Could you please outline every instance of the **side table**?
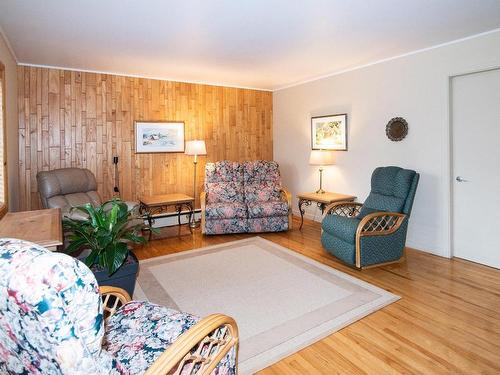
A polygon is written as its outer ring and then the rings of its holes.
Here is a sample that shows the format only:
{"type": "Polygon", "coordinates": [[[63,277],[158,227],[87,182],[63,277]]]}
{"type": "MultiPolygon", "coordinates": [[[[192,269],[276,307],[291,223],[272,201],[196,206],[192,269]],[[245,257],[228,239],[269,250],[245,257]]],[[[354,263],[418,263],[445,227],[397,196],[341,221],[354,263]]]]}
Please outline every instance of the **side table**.
{"type": "MultiPolygon", "coordinates": [[[[174,206],[177,213],[178,221],[178,225],[181,226],[181,216],[182,208],[186,207],[189,211],[188,227],[192,233],[192,229],[189,225],[191,218],[194,213],[194,198],[185,194],[175,193],[170,194],[156,195],[140,197],[140,204],[139,211],[148,222],[150,228],[154,222],[153,215],[167,212],[168,207],[174,206]]],[[[151,236],[151,230],[150,232],[150,238],[151,236]]]]}
{"type": "Polygon", "coordinates": [[[299,229],[300,231],[303,225],[303,221],[305,210],[304,206],[310,206],[314,201],[320,209],[322,214],[323,214],[325,208],[330,204],[335,202],[348,201],[354,201],[356,198],[356,196],[340,194],[339,193],[331,192],[318,193],[314,192],[309,192],[307,193],[302,193],[298,194],[298,205],[299,211],[301,215],[301,223],[299,229]]]}

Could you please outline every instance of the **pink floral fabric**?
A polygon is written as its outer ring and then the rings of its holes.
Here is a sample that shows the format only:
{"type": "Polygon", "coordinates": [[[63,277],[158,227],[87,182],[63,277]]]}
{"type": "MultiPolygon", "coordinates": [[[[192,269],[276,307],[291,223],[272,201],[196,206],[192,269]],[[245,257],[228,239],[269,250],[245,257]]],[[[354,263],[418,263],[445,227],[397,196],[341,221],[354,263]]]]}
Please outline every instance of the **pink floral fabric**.
{"type": "MultiPolygon", "coordinates": [[[[35,244],[15,239],[0,239],[0,374],[73,375],[102,374],[117,375],[142,374],[166,348],[174,342],[178,336],[190,328],[199,318],[189,314],[179,312],[146,302],[131,302],[125,305],[112,316],[104,330],[102,301],[94,275],[83,263],[65,254],[51,252],[35,244]]],[[[213,375],[231,375],[235,373],[236,363],[236,349],[234,348],[213,371],[213,375]]]]}
{"type": "Polygon", "coordinates": [[[259,218],[254,218],[248,219],[248,232],[252,233],[269,232],[273,232],[284,231],[288,230],[288,218],[285,216],[277,216],[273,217],[259,218]]]}
{"type": "Polygon", "coordinates": [[[206,209],[206,219],[229,219],[236,218],[245,219],[247,216],[247,206],[243,203],[222,203],[211,203],[207,204],[206,209]]]}
{"type": "Polygon", "coordinates": [[[207,203],[229,203],[242,202],[244,201],[243,178],[243,169],[239,163],[227,161],[223,161],[215,163],[207,163],[205,171],[205,190],[207,193],[207,203]]]}
{"type": "Polygon", "coordinates": [[[269,161],[257,160],[243,163],[244,179],[244,192],[246,202],[264,201],[275,200],[275,201],[280,200],[280,191],[281,185],[279,169],[279,165],[273,161],[269,161]]]}
{"type": "Polygon", "coordinates": [[[247,206],[248,208],[248,218],[262,218],[278,216],[288,216],[288,203],[284,201],[259,201],[257,202],[248,202],[247,206]]]}

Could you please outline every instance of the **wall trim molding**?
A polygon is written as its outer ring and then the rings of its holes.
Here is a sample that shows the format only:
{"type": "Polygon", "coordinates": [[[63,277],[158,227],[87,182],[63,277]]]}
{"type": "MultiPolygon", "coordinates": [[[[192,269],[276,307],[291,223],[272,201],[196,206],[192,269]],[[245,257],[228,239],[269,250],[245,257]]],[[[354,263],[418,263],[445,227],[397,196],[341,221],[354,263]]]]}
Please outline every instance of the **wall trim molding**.
{"type": "Polygon", "coordinates": [[[13,48],[12,47],[8,38],[7,37],[7,36],[1,25],[0,26],[0,37],[3,38],[4,41],[7,47],[15,62],[18,63],[18,60],[13,48]]]}
{"type": "Polygon", "coordinates": [[[163,77],[143,75],[141,74],[130,74],[118,72],[110,71],[104,71],[88,69],[74,68],[60,66],[56,66],[40,64],[34,64],[30,63],[18,62],[18,66],[53,69],[80,72],[100,74],[119,76],[125,77],[147,79],[163,81],[183,83],[222,87],[240,89],[271,92],[274,90],[268,89],[225,84],[214,82],[207,81],[185,80],[175,79],[163,77]]]}
{"type": "Polygon", "coordinates": [[[333,72],[296,82],[273,89],[272,91],[275,92],[286,89],[327,78],[358,70],[366,68],[371,66],[398,59],[418,54],[432,50],[459,43],[494,33],[500,32],[500,28],[496,28],[491,30],[454,40],[431,46],[386,58],[349,68],[333,72]]]}

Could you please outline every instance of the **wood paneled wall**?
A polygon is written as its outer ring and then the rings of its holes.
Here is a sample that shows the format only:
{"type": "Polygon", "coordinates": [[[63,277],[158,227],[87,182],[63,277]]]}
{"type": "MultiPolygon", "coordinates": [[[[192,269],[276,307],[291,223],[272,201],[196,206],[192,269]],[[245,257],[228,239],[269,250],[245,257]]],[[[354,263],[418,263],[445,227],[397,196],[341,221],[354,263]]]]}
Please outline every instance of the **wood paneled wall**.
{"type": "Polygon", "coordinates": [[[119,156],[120,197],[126,200],[135,200],[141,195],[181,192],[192,195],[193,157],[179,153],[151,154],[134,154],[134,120],[168,120],[185,122],[185,140],[202,139],[206,141],[207,156],[198,158],[198,194],[202,190],[205,162],[227,159],[232,160],[272,159],[272,92],[126,77],[121,76],[19,66],[18,71],[20,210],[41,208],[37,190],[36,175],[38,171],[69,167],[89,168],[97,177],[99,194],[105,199],[113,197],[114,175],[113,156],[119,156]]]}

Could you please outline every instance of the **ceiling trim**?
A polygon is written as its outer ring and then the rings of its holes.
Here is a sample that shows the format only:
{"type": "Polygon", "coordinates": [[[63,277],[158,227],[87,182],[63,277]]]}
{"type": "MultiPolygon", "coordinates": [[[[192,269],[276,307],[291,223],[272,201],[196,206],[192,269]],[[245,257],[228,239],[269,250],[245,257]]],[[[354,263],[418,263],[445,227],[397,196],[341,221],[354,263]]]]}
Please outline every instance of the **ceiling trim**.
{"type": "Polygon", "coordinates": [[[0,26],[0,37],[2,37],[8,49],[16,63],[18,63],[18,60],[16,55],[14,51],[6,34],[1,25],[0,26]]]}
{"type": "Polygon", "coordinates": [[[402,54],[391,57],[378,60],[372,62],[346,69],[329,73],[312,78],[285,85],[272,90],[274,92],[290,88],[312,82],[331,77],[343,74],[349,72],[361,69],[382,63],[413,55],[450,45],[456,44],[465,41],[498,32],[500,32],[500,28],[496,28],[488,31],[466,37],[443,43],[420,49],[412,51],[402,54]]]}
{"type": "Polygon", "coordinates": [[[119,76],[157,80],[184,83],[214,86],[241,89],[260,91],[273,92],[273,89],[268,89],[255,87],[251,87],[235,85],[223,84],[215,82],[205,81],[188,80],[174,79],[162,77],[144,75],[132,74],[110,71],[104,71],[87,69],[73,68],[58,66],[39,64],[33,64],[29,63],[17,62],[18,66],[54,69],[71,71],[91,73],[112,75],[119,76]]]}

